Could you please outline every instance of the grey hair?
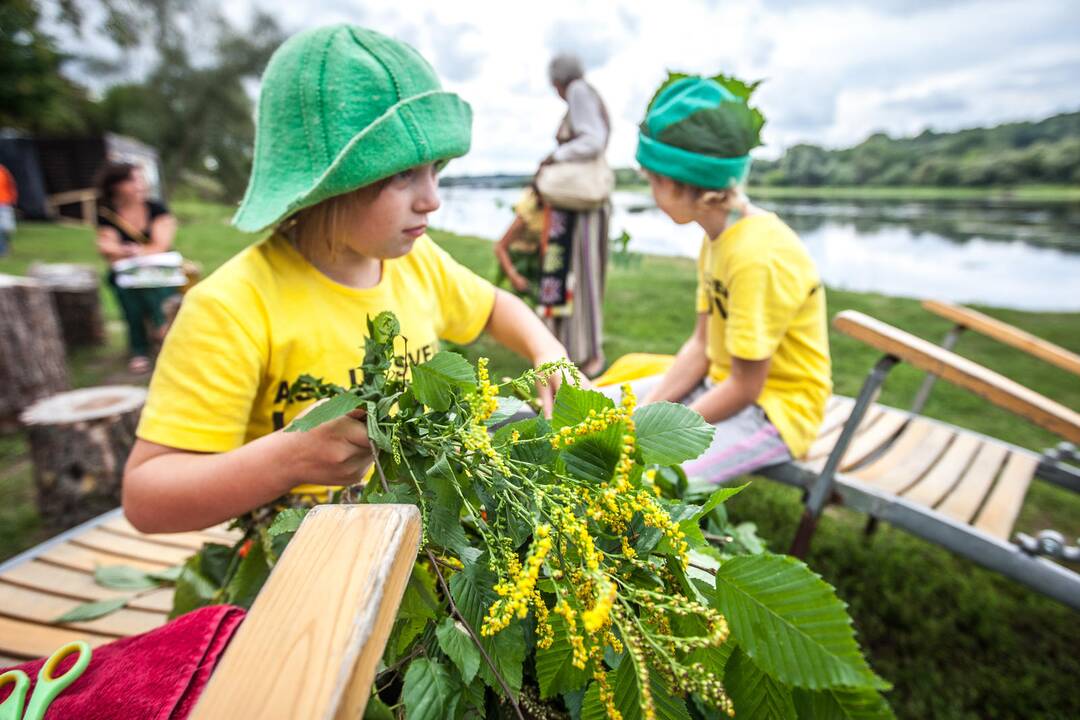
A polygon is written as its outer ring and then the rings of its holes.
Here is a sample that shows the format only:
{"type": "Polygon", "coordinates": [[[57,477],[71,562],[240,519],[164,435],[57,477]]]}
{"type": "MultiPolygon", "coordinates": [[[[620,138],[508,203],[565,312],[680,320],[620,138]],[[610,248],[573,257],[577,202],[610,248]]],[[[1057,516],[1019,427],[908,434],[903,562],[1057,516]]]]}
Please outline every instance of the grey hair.
{"type": "Polygon", "coordinates": [[[584,70],[582,62],[579,56],[573,53],[564,52],[558,54],[550,61],[548,69],[549,78],[552,83],[557,85],[566,86],[574,81],[584,77],[584,70]]]}

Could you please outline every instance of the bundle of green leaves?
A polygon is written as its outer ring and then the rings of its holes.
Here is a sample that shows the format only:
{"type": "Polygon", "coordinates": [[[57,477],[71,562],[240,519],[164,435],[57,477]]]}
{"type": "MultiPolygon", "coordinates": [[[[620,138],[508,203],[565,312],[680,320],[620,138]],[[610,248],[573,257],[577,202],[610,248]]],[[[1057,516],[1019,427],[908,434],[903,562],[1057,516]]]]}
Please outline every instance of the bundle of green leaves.
{"type": "MultiPolygon", "coordinates": [[[[399,324],[386,312],[370,321],[361,382],[347,389],[305,377],[294,390],[326,399],[289,427],[300,432],[363,407],[376,456],[373,480],[339,492],[336,501],[417,504],[425,522],[422,546],[391,634],[368,709],[369,717],[417,720],[475,717],[659,718],[665,720],[728,717],[891,717],[880,691],[888,686],[871,671],[858,647],[845,607],[831,587],[796,559],[765,553],[750,527],[730,527],[722,503],[742,488],[693,490],[677,464],[699,456],[710,444],[714,429],[687,407],[666,402],[639,407],[627,386],[619,403],[576,384],[576,371],[566,362],[548,364],[501,385],[491,384],[484,360],[476,366],[447,351],[411,368],[411,382],[390,373],[399,324]],[[504,424],[522,404],[501,391],[524,391],[557,375],[561,380],[550,421],[537,417],[504,424]]],[[[185,564],[178,580],[175,613],[222,601],[249,606],[306,510],[279,504],[240,519],[246,537],[233,546],[208,546],[185,564]]]]}
{"type": "MultiPolygon", "coordinates": [[[[758,108],[749,106],[750,98],[762,81],[746,82],[729,75],[719,74],[709,78],[728,90],[734,96],[735,101],[721,103],[717,106],[699,110],[659,131],[656,140],[698,154],[722,158],[732,158],[746,156],[754,148],[762,145],[761,132],[766,122],[763,114],[758,108]]],[[[668,76],[655,93],[647,108],[651,109],[662,92],[676,82],[697,76],[679,72],[669,72],[668,76]]],[[[640,127],[647,134],[651,134],[644,121],[640,127]]]]}

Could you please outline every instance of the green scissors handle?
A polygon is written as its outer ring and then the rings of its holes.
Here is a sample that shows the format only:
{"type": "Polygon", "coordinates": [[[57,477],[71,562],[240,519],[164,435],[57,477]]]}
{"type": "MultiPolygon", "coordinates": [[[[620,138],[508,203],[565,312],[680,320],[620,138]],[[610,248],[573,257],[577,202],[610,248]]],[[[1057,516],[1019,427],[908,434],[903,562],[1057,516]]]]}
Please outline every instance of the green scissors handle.
{"type": "Polygon", "coordinates": [[[0,689],[9,684],[14,684],[13,688],[7,699],[0,703],[0,720],[20,720],[30,682],[26,673],[18,670],[10,670],[0,675],[0,689]]]}
{"type": "MultiPolygon", "coordinates": [[[[88,644],[82,641],[75,641],[62,646],[49,657],[38,673],[36,685],[25,714],[21,716],[21,720],[43,720],[46,712],[58,695],[82,675],[88,666],[91,659],[92,652],[88,644]],[[76,653],[78,657],[74,665],[58,677],[54,676],[55,669],[66,657],[76,653]]],[[[0,687],[13,682],[15,686],[10,696],[0,705],[0,720],[20,720],[20,716],[29,686],[29,679],[25,672],[15,670],[0,674],[0,687]]]]}

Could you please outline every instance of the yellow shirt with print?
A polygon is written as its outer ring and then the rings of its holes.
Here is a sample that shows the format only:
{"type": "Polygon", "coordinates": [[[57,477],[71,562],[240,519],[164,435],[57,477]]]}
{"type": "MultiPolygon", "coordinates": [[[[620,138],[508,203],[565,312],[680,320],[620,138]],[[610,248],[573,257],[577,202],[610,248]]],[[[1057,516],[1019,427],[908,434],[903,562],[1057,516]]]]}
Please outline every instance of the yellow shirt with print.
{"type": "Polygon", "coordinates": [[[764,410],[795,458],[803,455],[813,442],[823,419],[825,405],[831,391],[831,373],[828,341],[825,291],[813,261],[796,234],[773,213],[746,217],[729,226],[716,240],[704,238],[698,262],[699,280],[696,299],[696,311],[709,314],[707,350],[711,379],[719,384],[730,375],[732,356],[748,360],[772,359],[758,403],[764,410]]]}
{"type": "MultiPolygon", "coordinates": [[[[409,365],[424,362],[437,352],[440,338],[462,344],[475,340],[487,323],[496,296],[493,286],[456,262],[427,236],[421,236],[407,255],[383,262],[380,282],[373,288],[357,289],[338,284],[315,269],[282,235],[273,235],[236,255],[188,293],[161,352],[137,430],[138,438],[191,452],[226,452],[283,427],[311,402],[310,398],[290,397],[289,387],[304,373],[347,387],[356,377],[363,358],[367,318],[387,309],[397,314],[403,334],[398,340],[396,370],[404,374],[409,365]]],[[[303,486],[293,492],[314,492],[326,489],[303,486]]]]}

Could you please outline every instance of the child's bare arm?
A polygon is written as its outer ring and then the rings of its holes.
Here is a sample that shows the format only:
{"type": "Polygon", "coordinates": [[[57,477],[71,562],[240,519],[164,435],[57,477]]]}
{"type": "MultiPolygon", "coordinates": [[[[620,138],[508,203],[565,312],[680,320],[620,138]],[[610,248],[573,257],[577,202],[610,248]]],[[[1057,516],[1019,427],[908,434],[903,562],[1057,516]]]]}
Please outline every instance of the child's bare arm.
{"type": "Polygon", "coordinates": [[[123,482],[123,507],[128,520],[142,532],[179,532],[197,530],[229,520],[283,495],[296,485],[307,482],[341,485],[357,482],[371,461],[371,451],[364,422],[350,417],[343,417],[302,433],[274,432],[229,452],[211,454],[190,452],[138,439],[126,464],[123,482]]]}
{"type": "Polygon", "coordinates": [[[528,288],[528,281],[517,270],[514,266],[509,255],[509,245],[521,233],[525,226],[523,219],[516,215],[514,221],[497,243],[494,250],[496,257],[503,271],[514,287],[521,292],[528,288]]]}
{"type": "Polygon", "coordinates": [[[96,246],[100,254],[110,263],[134,255],[136,251],[133,246],[126,246],[121,242],[119,234],[114,228],[108,227],[99,227],[96,232],[96,246]]]}
{"type": "MultiPolygon", "coordinates": [[[[566,350],[531,309],[519,298],[503,290],[497,290],[495,301],[486,329],[496,341],[521,356],[527,358],[534,366],[568,357],[566,350]]],[[[550,413],[554,393],[558,385],[558,376],[554,376],[549,384],[539,387],[541,401],[546,413],[550,413]]]]}
{"type": "Polygon", "coordinates": [[[661,380],[648,394],[642,404],[663,401],[678,402],[697,386],[706,375],[709,363],[706,350],[708,313],[699,313],[694,331],[678,352],[674,363],[661,380]]]}
{"type": "Polygon", "coordinates": [[[760,395],[768,374],[771,358],[760,360],[747,360],[732,356],[731,374],[724,382],[711,389],[691,404],[691,408],[700,413],[707,422],[714,423],[731,417],[756,401],[760,395]]]}
{"type": "Polygon", "coordinates": [[[176,218],[170,213],[158,216],[152,223],[150,235],[150,243],[140,248],[139,251],[142,255],[169,252],[172,248],[177,228],[176,218]]]}

